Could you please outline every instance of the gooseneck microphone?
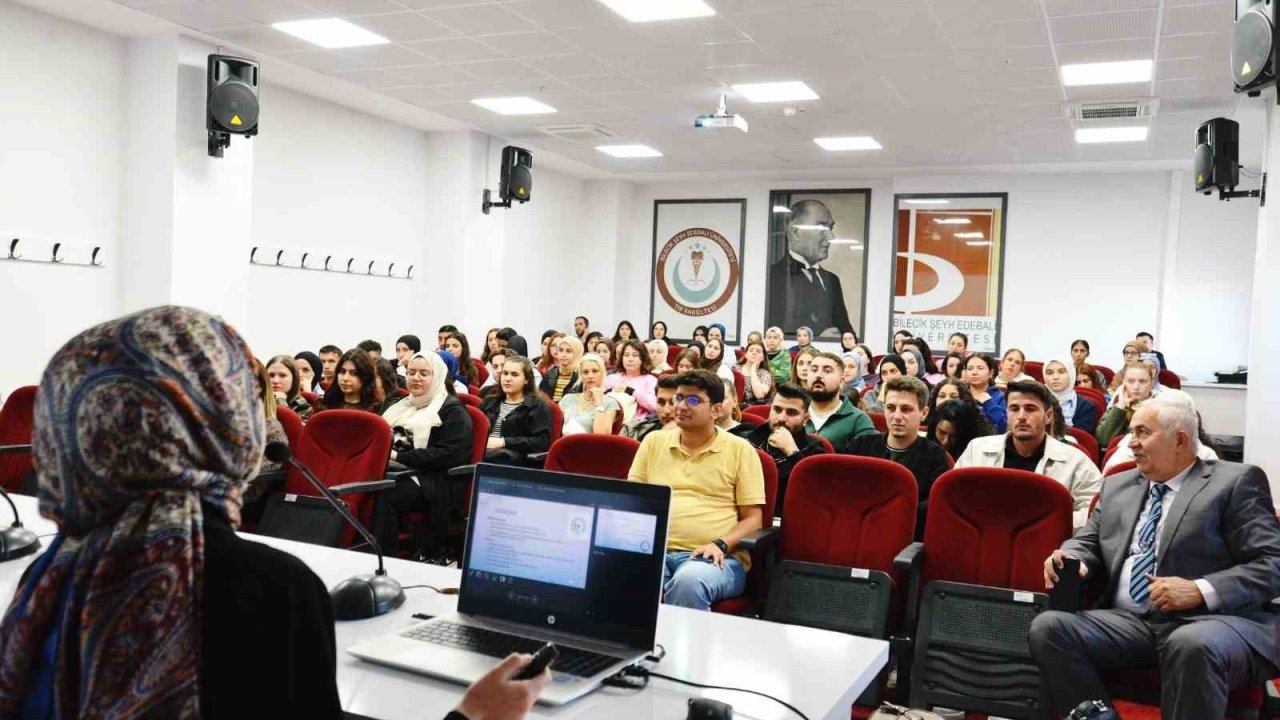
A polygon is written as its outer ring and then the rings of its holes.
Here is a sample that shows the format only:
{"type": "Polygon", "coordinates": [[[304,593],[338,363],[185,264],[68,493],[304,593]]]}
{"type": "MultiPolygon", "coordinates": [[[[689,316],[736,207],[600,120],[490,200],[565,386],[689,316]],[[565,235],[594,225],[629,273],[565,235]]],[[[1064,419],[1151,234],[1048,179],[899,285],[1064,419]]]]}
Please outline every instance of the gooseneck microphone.
{"type": "Polygon", "coordinates": [[[399,607],[405,602],[405,595],[400,583],[388,576],[385,570],[382,551],[372,534],[350,513],[345,503],[336,497],[305,465],[294,458],[288,445],[281,442],[270,442],[265,449],[265,457],[275,463],[288,463],[300,471],[303,475],[340,515],[349,524],[353,527],[374,550],[377,555],[378,567],[374,575],[359,575],[343,581],[329,591],[336,619],[341,620],[365,619],[382,615],[399,607]]]}
{"type": "MultiPolygon", "coordinates": [[[[22,525],[16,506],[4,489],[0,487],[0,494],[8,504],[14,516],[14,521],[11,526],[0,530],[0,562],[16,559],[37,552],[41,546],[39,539],[36,534],[22,525]]],[[[0,446],[0,454],[25,454],[31,452],[31,445],[0,446]]]]}

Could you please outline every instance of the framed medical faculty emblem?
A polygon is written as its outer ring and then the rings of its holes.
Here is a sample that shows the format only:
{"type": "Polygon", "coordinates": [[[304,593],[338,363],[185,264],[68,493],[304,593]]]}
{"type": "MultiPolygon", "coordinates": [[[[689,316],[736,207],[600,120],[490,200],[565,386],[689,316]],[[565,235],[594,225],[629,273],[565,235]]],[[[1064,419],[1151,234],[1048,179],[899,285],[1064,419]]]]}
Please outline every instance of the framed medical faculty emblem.
{"type": "Polygon", "coordinates": [[[654,211],[650,326],[659,320],[666,324],[668,339],[683,343],[691,339],[695,327],[719,323],[725,326],[725,339],[728,344],[739,344],[741,317],[741,293],[746,210],[746,199],[700,199],[696,200],[655,200],[654,211]]]}

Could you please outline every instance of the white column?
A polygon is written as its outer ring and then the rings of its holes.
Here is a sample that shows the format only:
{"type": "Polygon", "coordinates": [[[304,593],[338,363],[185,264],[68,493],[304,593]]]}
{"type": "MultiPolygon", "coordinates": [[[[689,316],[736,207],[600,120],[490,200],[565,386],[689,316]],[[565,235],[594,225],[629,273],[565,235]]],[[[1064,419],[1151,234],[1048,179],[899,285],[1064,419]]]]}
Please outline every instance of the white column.
{"type": "Polygon", "coordinates": [[[1280,285],[1276,281],[1280,274],[1280,198],[1274,191],[1276,172],[1280,167],[1280,113],[1269,93],[1267,97],[1268,115],[1263,168],[1272,174],[1269,203],[1258,211],[1257,252],[1253,270],[1254,274],[1249,363],[1250,375],[1247,395],[1245,461],[1263,468],[1270,479],[1273,501],[1280,501],[1280,443],[1276,443],[1276,434],[1280,427],[1280,404],[1276,400],[1280,387],[1280,379],[1274,371],[1275,359],[1280,356],[1280,285]]]}

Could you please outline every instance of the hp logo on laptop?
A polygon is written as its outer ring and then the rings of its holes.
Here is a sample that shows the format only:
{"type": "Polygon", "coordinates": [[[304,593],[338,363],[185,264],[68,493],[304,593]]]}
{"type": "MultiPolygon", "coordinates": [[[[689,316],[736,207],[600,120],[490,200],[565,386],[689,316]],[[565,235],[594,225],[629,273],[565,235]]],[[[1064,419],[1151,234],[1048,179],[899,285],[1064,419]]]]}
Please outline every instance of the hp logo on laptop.
{"type": "Polygon", "coordinates": [[[556,624],[556,617],[553,615],[548,615],[547,618],[547,624],[552,625],[556,624]]]}

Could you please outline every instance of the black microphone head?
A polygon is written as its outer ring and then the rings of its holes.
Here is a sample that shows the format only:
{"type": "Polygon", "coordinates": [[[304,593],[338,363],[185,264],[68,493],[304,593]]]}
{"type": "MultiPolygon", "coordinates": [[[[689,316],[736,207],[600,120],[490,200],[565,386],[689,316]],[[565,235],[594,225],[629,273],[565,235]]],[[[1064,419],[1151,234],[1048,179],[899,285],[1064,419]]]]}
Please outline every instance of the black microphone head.
{"type": "Polygon", "coordinates": [[[289,460],[291,456],[291,451],[288,443],[276,441],[267,444],[265,450],[265,458],[274,463],[283,463],[289,460]]]}

